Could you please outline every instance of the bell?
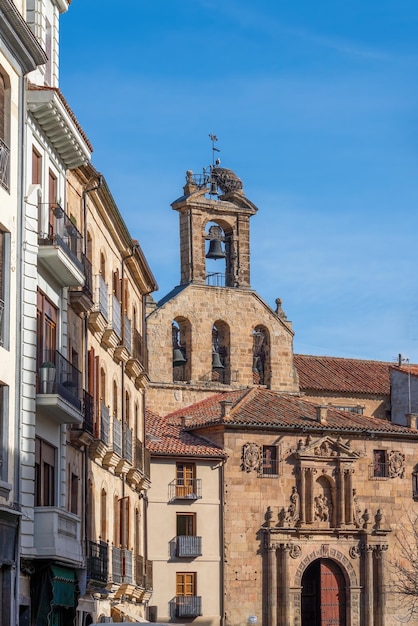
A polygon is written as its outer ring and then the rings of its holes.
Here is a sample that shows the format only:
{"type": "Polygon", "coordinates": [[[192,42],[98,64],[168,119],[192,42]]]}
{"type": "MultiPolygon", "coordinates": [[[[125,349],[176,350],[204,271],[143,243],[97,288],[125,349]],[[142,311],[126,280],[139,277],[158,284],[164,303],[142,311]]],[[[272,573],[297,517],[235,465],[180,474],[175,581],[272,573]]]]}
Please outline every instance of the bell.
{"type": "Polygon", "coordinates": [[[222,248],[222,244],[220,240],[216,239],[212,239],[211,241],[210,239],[210,244],[208,253],[206,254],[206,258],[211,259],[218,259],[225,258],[225,253],[222,248]]]}
{"type": "Polygon", "coordinates": [[[185,364],[187,361],[179,347],[173,350],[173,367],[181,366],[185,364]]]}
{"type": "Polygon", "coordinates": [[[224,366],[221,361],[219,353],[215,351],[213,351],[212,356],[212,369],[224,369],[224,366]]]}

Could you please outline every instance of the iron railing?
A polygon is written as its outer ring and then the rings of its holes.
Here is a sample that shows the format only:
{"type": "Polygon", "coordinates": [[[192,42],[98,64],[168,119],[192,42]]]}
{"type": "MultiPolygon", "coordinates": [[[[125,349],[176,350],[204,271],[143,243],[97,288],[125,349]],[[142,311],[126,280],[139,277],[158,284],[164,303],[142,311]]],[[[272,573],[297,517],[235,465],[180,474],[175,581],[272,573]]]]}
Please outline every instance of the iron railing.
{"type": "Polygon", "coordinates": [[[112,308],[111,317],[111,324],[112,328],[121,339],[122,335],[122,323],[121,304],[116,295],[112,293],[111,302],[111,310],[112,308]]]}
{"type": "Polygon", "coordinates": [[[4,342],[4,311],[5,305],[4,301],[0,298],[0,345],[3,346],[4,342]]]}
{"type": "Polygon", "coordinates": [[[121,457],[122,457],[122,422],[117,419],[116,415],[113,415],[113,451],[121,457]]]}
{"type": "Polygon", "coordinates": [[[38,371],[37,394],[58,394],[79,410],[81,411],[83,398],[82,379],[82,373],[76,368],[61,354],[56,350],[43,350],[38,353],[38,371]]]}
{"type": "Polygon", "coordinates": [[[376,462],[374,463],[369,465],[369,478],[376,478],[374,479],[383,478],[388,478],[389,476],[389,472],[388,463],[381,462],[376,462]]]}
{"type": "MultiPolygon", "coordinates": [[[[73,222],[60,206],[57,204],[54,210],[55,217],[53,216],[54,223],[49,223],[49,233],[40,232],[38,242],[40,246],[48,246],[57,245],[65,251],[68,257],[78,266],[79,270],[83,272],[84,268],[82,260],[82,236],[73,222]]],[[[48,204],[48,208],[52,208],[53,204],[48,204]]]]}
{"type": "Polygon", "coordinates": [[[131,321],[127,316],[125,313],[123,320],[124,320],[123,335],[123,344],[131,355],[132,352],[132,326],[131,321]]]}
{"type": "Polygon", "coordinates": [[[176,596],[175,603],[176,601],[176,616],[182,618],[186,618],[188,617],[193,618],[202,615],[201,608],[201,596],[176,596]]]}
{"type": "Polygon", "coordinates": [[[137,329],[133,329],[133,340],[132,353],[133,357],[139,361],[145,369],[147,369],[148,363],[148,353],[146,345],[144,340],[142,336],[137,329]]]}
{"type": "Polygon", "coordinates": [[[100,404],[100,431],[99,436],[101,441],[107,445],[109,445],[110,439],[110,414],[109,409],[102,401],[100,404]]]}
{"type": "Polygon", "coordinates": [[[169,483],[169,500],[171,501],[177,499],[194,500],[202,498],[202,479],[191,479],[176,479],[169,483]]]}
{"type": "Polygon", "coordinates": [[[180,558],[189,557],[197,557],[202,555],[202,538],[199,536],[187,536],[183,535],[176,537],[176,556],[180,558]]]}
{"type": "Polygon", "coordinates": [[[102,541],[97,542],[91,541],[87,541],[87,579],[104,583],[107,583],[108,579],[108,554],[109,548],[107,543],[102,541]]]}
{"type": "Polygon", "coordinates": [[[133,445],[132,443],[133,439],[133,435],[132,431],[129,427],[124,424],[123,426],[122,439],[122,454],[123,458],[132,463],[133,459],[133,445]]]}
{"type": "Polygon", "coordinates": [[[130,550],[122,548],[118,548],[112,547],[112,581],[118,583],[133,583],[133,554],[130,550]]]}
{"type": "Polygon", "coordinates": [[[143,466],[144,450],[143,443],[138,439],[136,439],[135,444],[135,457],[134,461],[135,463],[135,467],[142,471],[143,470],[143,466]]]}
{"type": "Polygon", "coordinates": [[[0,185],[9,192],[9,164],[10,150],[8,146],[4,142],[1,138],[0,141],[0,185]]]}
{"type": "Polygon", "coordinates": [[[83,409],[84,416],[83,425],[83,429],[93,435],[94,421],[94,399],[85,389],[83,392],[83,409]]]}
{"type": "Polygon", "coordinates": [[[103,276],[100,274],[96,276],[96,285],[95,306],[95,310],[102,314],[107,322],[109,318],[109,305],[108,288],[103,276]]]}
{"type": "Polygon", "coordinates": [[[214,273],[210,273],[206,274],[206,285],[209,286],[221,287],[225,287],[225,275],[224,273],[212,272],[214,273]]]}

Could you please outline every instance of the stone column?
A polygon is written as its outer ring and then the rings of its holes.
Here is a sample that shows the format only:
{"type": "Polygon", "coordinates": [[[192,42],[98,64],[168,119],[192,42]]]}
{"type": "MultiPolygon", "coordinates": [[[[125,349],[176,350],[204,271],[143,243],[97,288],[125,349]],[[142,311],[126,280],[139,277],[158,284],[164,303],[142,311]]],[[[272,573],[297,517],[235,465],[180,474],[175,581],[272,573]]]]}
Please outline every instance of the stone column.
{"type": "Polygon", "coordinates": [[[340,467],[338,469],[338,493],[337,504],[336,519],[335,521],[337,526],[340,527],[344,526],[345,522],[345,472],[344,468],[340,467]]]}
{"type": "Polygon", "coordinates": [[[354,471],[353,469],[349,469],[347,472],[346,500],[346,512],[347,510],[346,519],[346,523],[350,524],[354,523],[354,519],[353,510],[354,506],[353,497],[353,493],[352,478],[354,471]]]}
{"type": "Polygon", "coordinates": [[[299,487],[300,491],[300,509],[299,513],[300,517],[300,522],[303,523],[306,519],[305,509],[306,503],[305,501],[306,499],[305,495],[306,491],[305,479],[306,469],[302,467],[300,470],[300,483],[299,487]]]}
{"type": "Polygon", "coordinates": [[[289,575],[289,556],[291,544],[281,544],[281,571],[280,584],[281,588],[280,617],[280,626],[290,626],[289,618],[290,610],[290,598],[289,575]]]}
{"type": "Polygon", "coordinates": [[[268,613],[268,626],[277,626],[277,608],[278,596],[277,573],[277,560],[276,545],[273,544],[268,547],[268,578],[267,591],[268,613]]]}
{"type": "Polygon", "coordinates": [[[377,581],[376,588],[377,594],[376,613],[375,618],[376,622],[376,626],[385,626],[386,601],[385,578],[385,553],[389,546],[383,544],[376,546],[375,552],[377,564],[377,581]]]}
{"type": "Polygon", "coordinates": [[[365,569],[364,567],[365,580],[363,597],[364,605],[364,626],[375,626],[373,611],[374,607],[373,578],[373,558],[374,546],[367,545],[365,548],[365,569]]]}

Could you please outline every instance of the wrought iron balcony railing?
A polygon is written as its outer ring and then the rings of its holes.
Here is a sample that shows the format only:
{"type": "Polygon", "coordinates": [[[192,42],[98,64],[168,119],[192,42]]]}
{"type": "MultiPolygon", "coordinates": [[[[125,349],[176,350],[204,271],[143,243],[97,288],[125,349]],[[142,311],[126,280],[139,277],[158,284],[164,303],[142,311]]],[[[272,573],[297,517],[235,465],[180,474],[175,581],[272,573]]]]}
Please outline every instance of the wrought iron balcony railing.
{"type": "Polygon", "coordinates": [[[142,556],[137,555],[135,559],[135,581],[136,585],[144,589],[149,590],[153,590],[153,565],[152,561],[146,559],[142,556]]]}
{"type": "Polygon", "coordinates": [[[169,485],[169,500],[182,499],[191,500],[202,499],[202,483],[201,479],[174,479],[169,485]]]}
{"type": "Polygon", "coordinates": [[[202,615],[201,608],[201,596],[193,596],[176,596],[175,602],[176,604],[176,616],[180,618],[193,618],[202,615]]]}
{"type": "Polygon", "coordinates": [[[108,579],[108,554],[109,548],[107,543],[102,541],[97,542],[91,541],[87,541],[87,580],[97,581],[103,583],[107,583],[108,579]]]}
{"type": "Polygon", "coordinates": [[[118,548],[112,547],[112,581],[118,583],[133,583],[133,554],[130,550],[122,548],[118,548]]]}
{"type": "Polygon", "coordinates": [[[100,439],[104,444],[109,445],[110,441],[110,416],[109,409],[102,401],[100,404],[100,428],[97,434],[100,439]]]}
{"type": "Polygon", "coordinates": [[[197,557],[202,555],[202,538],[199,536],[187,536],[183,535],[176,537],[176,556],[180,558],[192,558],[197,557]]]}
{"type": "Polygon", "coordinates": [[[111,326],[112,328],[120,339],[122,336],[122,321],[121,304],[117,297],[112,293],[111,302],[111,326]]]}
{"type": "Polygon", "coordinates": [[[79,410],[81,411],[83,398],[82,379],[82,373],[76,368],[61,354],[55,350],[41,350],[38,354],[38,363],[37,394],[58,394],[79,410]]]}
{"type": "MultiPolygon", "coordinates": [[[[54,223],[49,223],[49,233],[40,232],[38,242],[40,246],[46,246],[57,245],[62,248],[80,270],[84,272],[84,268],[82,260],[82,236],[73,222],[60,206],[57,204],[54,210],[55,218],[53,216],[54,223]]],[[[54,205],[47,205],[51,207],[54,205]]]]}
{"type": "Polygon", "coordinates": [[[0,139],[0,185],[9,192],[9,165],[10,151],[9,147],[5,144],[3,140],[0,139]]]}

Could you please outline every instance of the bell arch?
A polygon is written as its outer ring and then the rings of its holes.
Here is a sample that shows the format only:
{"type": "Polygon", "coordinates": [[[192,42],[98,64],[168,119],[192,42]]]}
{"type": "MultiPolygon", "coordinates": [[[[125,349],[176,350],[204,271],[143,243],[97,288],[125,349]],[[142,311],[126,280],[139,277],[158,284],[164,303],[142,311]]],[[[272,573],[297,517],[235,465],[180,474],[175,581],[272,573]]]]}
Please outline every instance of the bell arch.
{"type": "Polygon", "coordinates": [[[235,268],[234,240],[233,230],[227,222],[223,220],[209,220],[204,227],[204,242],[206,273],[206,284],[210,286],[225,287],[235,287],[235,282],[234,278],[235,268]]]}
{"type": "Polygon", "coordinates": [[[190,321],[186,318],[182,316],[177,316],[172,322],[172,362],[173,382],[180,381],[191,381],[191,361],[192,329],[190,321]]]}
{"type": "Polygon", "coordinates": [[[229,384],[231,381],[230,345],[230,329],[228,324],[222,320],[218,320],[213,324],[212,331],[212,381],[224,384],[229,384]]]}
{"type": "Polygon", "coordinates": [[[253,330],[253,352],[252,356],[253,360],[252,367],[254,384],[266,385],[269,389],[271,381],[271,349],[270,334],[267,328],[262,325],[257,325],[253,330]]]}

